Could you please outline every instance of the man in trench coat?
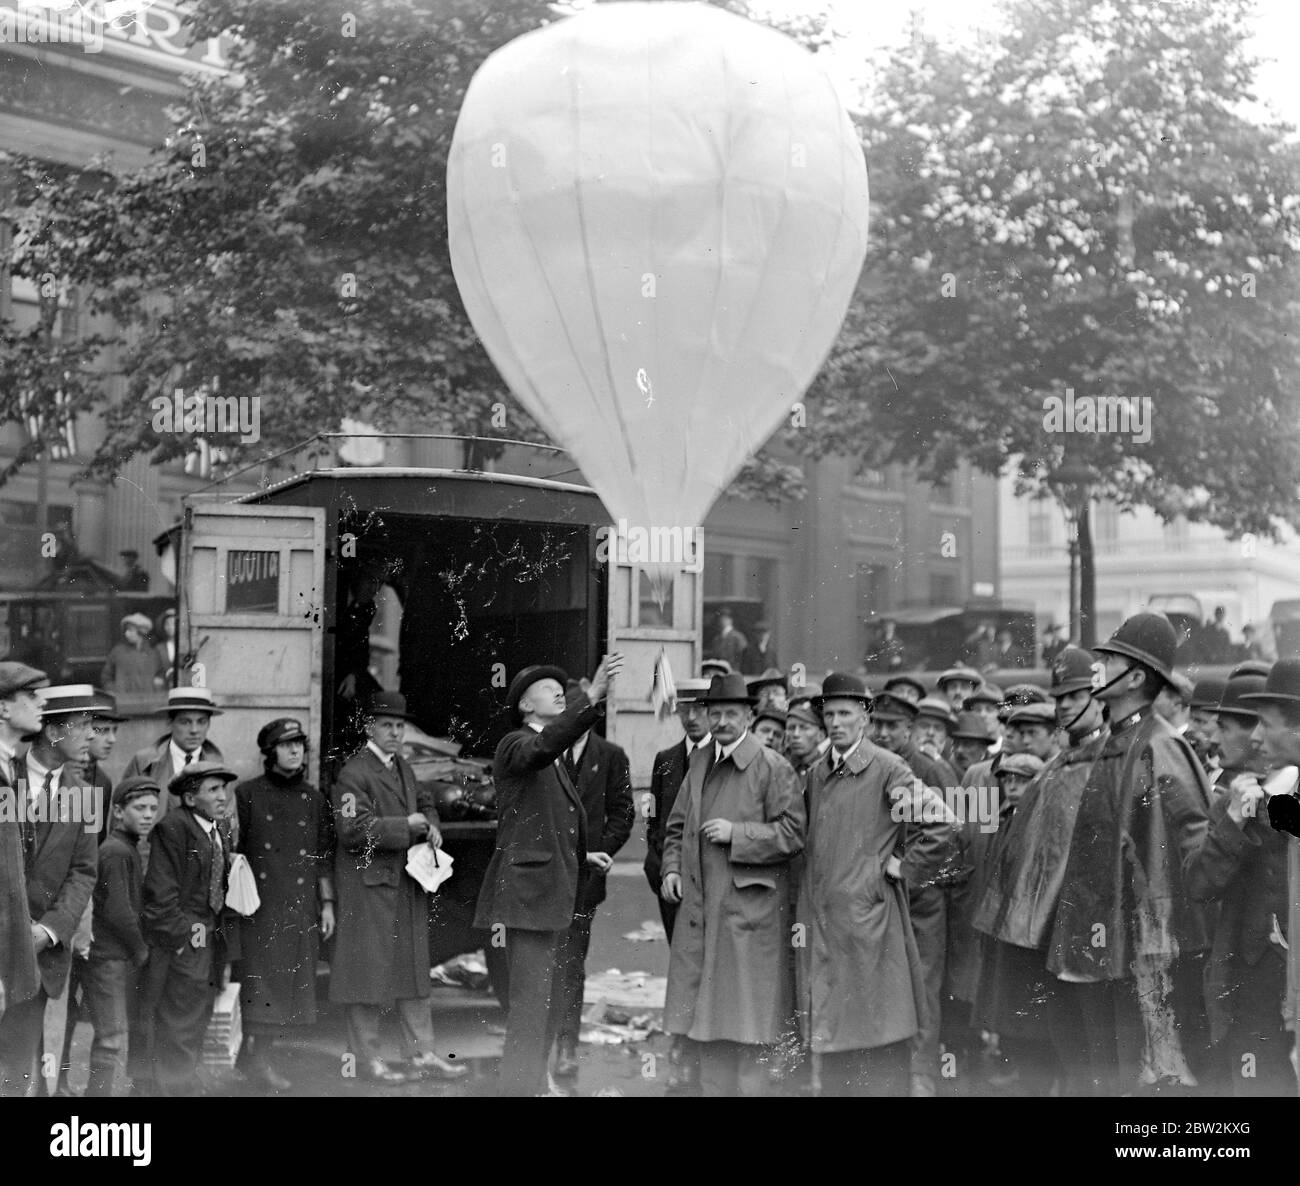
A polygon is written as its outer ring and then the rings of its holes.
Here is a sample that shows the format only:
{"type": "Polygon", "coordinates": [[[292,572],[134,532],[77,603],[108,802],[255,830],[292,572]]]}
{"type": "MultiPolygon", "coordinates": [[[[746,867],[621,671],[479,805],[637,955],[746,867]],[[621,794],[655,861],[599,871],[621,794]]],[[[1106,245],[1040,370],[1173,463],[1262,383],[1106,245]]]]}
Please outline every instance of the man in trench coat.
{"type": "Polygon", "coordinates": [[[338,915],[330,988],[331,1001],[346,1005],[349,1045],[363,1076],[382,1083],[404,1083],[411,1077],[382,1058],[378,1030],[383,1009],[397,1007],[406,1059],[414,1075],[453,1080],[468,1072],[436,1056],[429,1002],[428,904],[424,888],[405,871],[409,846],[424,841],[440,845],[439,822],[430,788],[420,786],[400,750],[408,715],[402,694],[378,691],[370,700],[366,719],[367,744],[345,763],[331,791],[338,843],[334,865],[338,915]]]}
{"type": "Polygon", "coordinates": [[[797,778],[786,758],[763,746],[749,730],[754,702],[741,675],[715,676],[706,695],[714,748],[696,750],[668,822],[664,847],[662,895],[670,902],[681,901],[672,943],[665,1006],[665,1030],[700,1042],[700,1083],[704,1096],[765,1095],[768,1079],[763,1057],[780,1038],[793,1001],[790,962],[790,860],[804,848],[805,810],[797,778]]]}
{"type": "Polygon", "coordinates": [[[941,800],[924,790],[904,760],[866,738],[871,697],[863,681],[849,674],[828,675],[817,703],[832,744],[808,775],[809,822],[795,933],[798,962],[798,1007],[805,1038],[819,1057],[822,1095],[906,1095],[910,1077],[910,1044],[925,1018],[926,998],[923,972],[909,916],[906,874],[925,879],[937,872],[950,848],[953,819],[941,800]]]}

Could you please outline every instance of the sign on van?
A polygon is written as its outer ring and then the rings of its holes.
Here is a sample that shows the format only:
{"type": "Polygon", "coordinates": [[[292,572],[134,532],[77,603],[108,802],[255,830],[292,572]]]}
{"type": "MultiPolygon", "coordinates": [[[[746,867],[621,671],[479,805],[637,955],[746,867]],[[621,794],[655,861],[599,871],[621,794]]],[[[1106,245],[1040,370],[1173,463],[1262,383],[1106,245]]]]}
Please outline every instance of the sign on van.
{"type": "Polygon", "coordinates": [[[227,552],[227,587],[226,612],[257,612],[276,613],[279,605],[280,555],[279,551],[259,551],[232,549],[227,552]]]}

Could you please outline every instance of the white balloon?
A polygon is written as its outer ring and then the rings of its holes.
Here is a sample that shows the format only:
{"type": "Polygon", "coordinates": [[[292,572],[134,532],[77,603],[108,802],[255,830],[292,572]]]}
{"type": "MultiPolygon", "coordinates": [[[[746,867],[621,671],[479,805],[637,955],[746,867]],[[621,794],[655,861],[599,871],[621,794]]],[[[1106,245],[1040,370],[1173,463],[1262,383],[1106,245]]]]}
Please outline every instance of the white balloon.
{"type": "Polygon", "coordinates": [[[839,331],[865,257],[868,217],[867,175],[860,140],[832,85],[813,55],[780,33],[712,7],[688,3],[610,3],[520,37],[489,56],[472,79],[453,135],[447,181],[451,263],[468,315],[498,370],[523,406],[574,458],[614,519],[645,528],[695,528],[747,459],[771,436],[813,379],[839,331]]]}

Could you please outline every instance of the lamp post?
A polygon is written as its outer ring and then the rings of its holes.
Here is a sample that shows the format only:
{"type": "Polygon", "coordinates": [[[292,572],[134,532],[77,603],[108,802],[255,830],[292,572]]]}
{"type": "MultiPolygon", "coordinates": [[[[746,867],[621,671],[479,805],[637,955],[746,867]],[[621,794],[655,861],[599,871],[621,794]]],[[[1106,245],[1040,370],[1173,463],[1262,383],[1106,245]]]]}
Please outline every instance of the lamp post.
{"type": "Polygon", "coordinates": [[[1094,471],[1080,462],[1067,459],[1047,476],[1046,482],[1062,507],[1069,532],[1070,584],[1070,635],[1085,649],[1091,649],[1095,642],[1095,561],[1092,543],[1090,513],[1095,477],[1094,471]]]}

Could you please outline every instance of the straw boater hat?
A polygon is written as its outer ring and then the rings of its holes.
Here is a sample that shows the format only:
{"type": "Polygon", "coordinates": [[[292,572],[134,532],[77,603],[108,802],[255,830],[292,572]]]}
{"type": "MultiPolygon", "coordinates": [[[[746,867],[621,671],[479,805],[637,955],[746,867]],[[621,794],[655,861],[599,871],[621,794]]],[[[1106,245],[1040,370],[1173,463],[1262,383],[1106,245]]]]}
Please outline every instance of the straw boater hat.
{"type": "Polygon", "coordinates": [[[687,678],[677,681],[675,690],[677,703],[693,703],[699,700],[708,690],[710,681],[706,679],[687,678]]]}
{"type": "Polygon", "coordinates": [[[207,687],[191,687],[172,688],[168,693],[168,702],[167,707],[169,715],[184,711],[201,711],[216,715],[223,715],[217,707],[212,693],[207,687]]]}
{"type": "Polygon", "coordinates": [[[108,707],[102,695],[98,695],[95,688],[89,684],[72,684],[45,687],[38,690],[37,694],[41,704],[43,718],[80,713],[91,713],[97,715],[99,709],[108,707]]]}
{"type": "Polygon", "coordinates": [[[732,673],[731,665],[727,660],[710,657],[703,660],[701,664],[701,676],[707,680],[714,675],[724,675],[732,673]]]}
{"type": "Polygon", "coordinates": [[[120,628],[124,629],[128,626],[132,626],[145,633],[151,632],[153,628],[153,623],[149,617],[141,613],[132,613],[125,616],[121,619],[120,628]]]}

